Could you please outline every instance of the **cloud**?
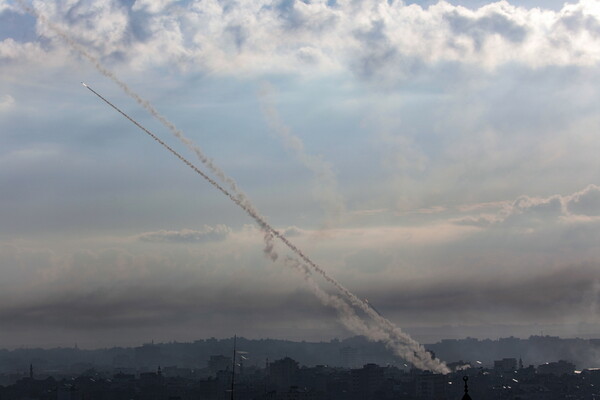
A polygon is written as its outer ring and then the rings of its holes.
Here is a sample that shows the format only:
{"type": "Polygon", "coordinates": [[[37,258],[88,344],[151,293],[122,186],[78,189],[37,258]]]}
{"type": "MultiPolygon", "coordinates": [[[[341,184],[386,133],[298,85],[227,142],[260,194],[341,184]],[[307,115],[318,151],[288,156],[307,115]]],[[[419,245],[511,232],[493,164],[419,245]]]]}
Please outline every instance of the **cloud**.
{"type": "Polygon", "coordinates": [[[303,230],[297,227],[293,226],[291,227],[289,227],[284,230],[283,231],[283,235],[287,237],[295,237],[300,236],[303,234],[303,230]]]}
{"type": "Polygon", "coordinates": [[[133,5],[132,8],[133,11],[140,11],[142,10],[146,12],[155,14],[161,12],[166,8],[178,0],[136,0],[133,5]]]}
{"type": "Polygon", "coordinates": [[[4,13],[6,11],[11,11],[15,10],[16,7],[7,0],[0,0],[0,14],[4,13]]]}
{"type": "Polygon", "coordinates": [[[0,112],[6,111],[12,108],[14,108],[13,107],[15,103],[15,99],[10,95],[7,94],[5,95],[0,96],[0,112]]]}
{"type": "Polygon", "coordinates": [[[600,187],[596,185],[590,185],[581,191],[574,194],[568,198],[565,205],[567,210],[571,213],[577,215],[593,216],[594,217],[600,216],[600,187]]]}
{"type": "MultiPolygon", "coordinates": [[[[596,219],[583,220],[576,218],[580,216],[591,217],[600,216],[600,187],[591,183],[580,191],[567,195],[553,195],[546,197],[520,196],[514,201],[497,202],[486,205],[485,213],[467,215],[453,220],[455,224],[471,226],[490,227],[493,225],[537,227],[541,225],[549,225],[566,221],[581,222],[592,222],[596,219]],[[496,208],[496,213],[491,212],[490,206],[496,208]]],[[[468,213],[480,207],[474,206],[458,206],[457,211],[468,213]]]]}
{"type": "Polygon", "coordinates": [[[185,229],[177,231],[169,231],[163,230],[152,232],[146,232],[138,235],[138,240],[145,242],[158,243],[200,243],[225,240],[231,232],[230,228],[224,225],[217,225],[213,227],[205,225],[201,230],[197,230],[185,229]]]}
{"type": "MultiPolygon", "coordinates": [[[[286,71],[299,73],[348,70],[366,78],[378,76],[390,79],[395,75],[409,73],[418,66],[452,62],[464,63],[493,69],[509,63],[518,63],[536,68],[552,65],[596,65],[600,59],[600,40],[597,34],[600,16],[595,0],[583,0],[575,4],[567,4],[559,11],[536,8],[528,9],[514,6],[505,1],[490,4],[474,10],[441,2],[423,9],[420,5],[376,1],[327,3],[323,1],[307,2],[293,1],[280,3],[266,0],[250,3],[224,3],[213,1],[176,2],[172,1],[151,2],[141,1],[129,6],[122,2],[68,2],[63,0],[51,3],[34,2],[36,9],[102,58],[142,69],[157,65],[172,66],[174,62],[185,70],[200,70],[227,75],[234,73],[251,74],[286,71]]],[[[38,23],[38,33],[51,38],[55,35],[38,23]]]]}
{"type": "Polygon", "coordinates": [[[480,216],[469,216],[455,219],[454,222],[455,224],[460,225],[480,227],[487,227],[494,223],[496,219],[492,216],[487,216],[484,215],[480,216]]]}

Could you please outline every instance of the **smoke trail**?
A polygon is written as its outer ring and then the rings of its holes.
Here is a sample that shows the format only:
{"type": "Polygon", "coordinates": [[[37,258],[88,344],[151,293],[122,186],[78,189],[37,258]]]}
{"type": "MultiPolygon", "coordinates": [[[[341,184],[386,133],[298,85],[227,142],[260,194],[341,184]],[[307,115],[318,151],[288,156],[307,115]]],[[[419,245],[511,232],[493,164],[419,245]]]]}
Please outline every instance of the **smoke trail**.
{"type": "MultiPolygon", "coordinates": [[[[252,209],[255,214],[260,215],[254,207],[246,195],[239,187],[236,182],[223,171],[208,157],[203,153],[202,149],[188,138],[170,121],[164,116],[158,112],[150,102],[143,98],[134,91],[124,82],[117,77],[114,73],[103,66],[98,58],[89,53],[86,49],[50,21],[43,15],[27,5],[23,0],[16,0],[21,7],[41,21],[78,53],[85,58],[103,75],[111,80],[162,124],[190,150],[195,153],[198,159],[216,176],[228,186],[239,202],[244,204],[246,208],[252,209]]],[[[279,257],[274,248],[273,235],[266,230],[264,235],[265,247],[264,252],[271,260],[275,260],[279,257]]]]}
{"type": "Polygon", "coordinates": [[[422,355],[408,348],[403,344],[398,342],[399,339],[395,334],[384,329],[377,325],[373,326],[368,325],[363,318],[356,314],[355,309],[338,296],[330,294],[324,291],[312,277],[310,270],[303,264],[290,257],[286,257],[285,264],[301,272],[310,289],[315,296],[320,300],[323,305],[336,309],[340,321],[345,327],[351,331],[375,341],[381,341],[392,351],[407,361],[420,368],[425,369],[429,368],[429,364],[423,364],[422,355]]]}
{"type": "Polygon", "coordinates": [[[276,237],[295,253],[309,266],[340,291],[350,304],[361,309],[368,315],[395,340],[400,341],[395,351],[401,356],[407,359],[417,358],[413,362],[418,368],[427,369],[444,373],[448,372],[447,366],[438,360],[433,360],[421,345],[399,329],[386,319],[376,314],[371,307],[331,277],[279,232],[269,225],[253,206],[247,197],[239,188],[236,182],[216,166],[211,159],[205,156],[200,149],[147,101],[132,90],[111,71],[101,65],[100,61],[51,22],[44,16],[25,4],[24,0],[16,0],[25,10],[33,15],[45,24],[77,52],[93,64],[100,73],[111,80],[167,128],[194,153],[207,168],[230,187],[231,193],[149,131],[85,84],[87,88],[150,136],[243,209],[248,215],[252,217],[263,231],[265,244],[264,252],[272,261],[276,260],[278,256],[274,249],[274,238],[276,237]]]}
{"type": "Polygon", "coordinates": [[[343,197],[339,193],[335,176],[330,165],[323,160],[322,158],[306,153],[304,145],[301,139],[292,133],[291,129],[283,122],[271,99],[274,89],[268,82],[263,82],[259,91],[259,96],[261,108],[272,131],[283,143],[285,147],[293,151],[300,162],[313,172],[316,177],[316,193],[327,215],[326,225],[327,227],[340,222],[344,215],[346,210],[343,197]]]}
{"type": "MultiPolygon", "coordinates": [[[[313,270],[320,274],[325,280],[333,285],[346,299],[352,305],[359,308],[375,321],[380,329],[389,335],[388,345],[400,356],[412,362],[417,367],[423,369],[429,369],[436,372],[447,373],[449,371],[445,364],[436,359],[432,359],[422,346],[396,327],[389,321],[375,313],[369,305],[352,293],[329,275],[271,225],[251,207],[249,207],[243,202],[210,177],[203,172],[160,139],[140,124],[87,85],[83,84],[86,88],[134,124],[187,165],[246,212],[258,224],[265,234],[279,239],[313,270]]],[[[272,249],[267,247],[264,251],[271,256],[272,249]]],[[[343,312],[344,308],[340,306],[339,310],[343,312]]],[[[367,336],[373,340],[378,340],[371,336],[367,336]]]]}
{"type": "Polygon", "coordinates": [[[352,331],[375,340],[379,340],[384,341],[388,338],[386,333],[376,328],[374,329],[368,326],[363,319],[358,316],[355,311],[348,303],[338,296],[325,292],[313,278],[310,270],[307,266],[299,262],[298,260],[288,256],[284,262],[287,266],[298,270],[303,276],[313,294],[325,305],[334,308],[338,313],[339,318],[346,328],[352,331]]]}

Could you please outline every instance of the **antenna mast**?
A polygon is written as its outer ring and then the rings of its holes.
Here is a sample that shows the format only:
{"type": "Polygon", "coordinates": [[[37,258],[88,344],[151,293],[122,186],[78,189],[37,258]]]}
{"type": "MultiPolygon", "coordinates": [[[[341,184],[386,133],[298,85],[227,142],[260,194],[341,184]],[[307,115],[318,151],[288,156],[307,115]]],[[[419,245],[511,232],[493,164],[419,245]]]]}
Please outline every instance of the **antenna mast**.
{"type": "Polygon", "coordinates": [[[236,355],[236,335],[234,335],[233,355],[232,369],[232,373],[231,392],[231,400],[234,400],[234,389],[235,375],[236,355]]]}

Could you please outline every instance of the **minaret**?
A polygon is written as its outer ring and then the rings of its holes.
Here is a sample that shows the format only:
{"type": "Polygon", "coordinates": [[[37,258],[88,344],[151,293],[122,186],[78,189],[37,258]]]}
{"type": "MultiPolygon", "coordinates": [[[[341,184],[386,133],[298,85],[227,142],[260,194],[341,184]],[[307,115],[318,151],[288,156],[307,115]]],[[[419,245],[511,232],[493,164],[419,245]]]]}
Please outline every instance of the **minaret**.
{"type": "Polygon", "coordinates": [[[468,386],[467,382],[468,380],[468,376],[464,376],[463,378],[464,384],[464,394],[462,398],[462,400],[472,400],[469,394],[468,393],[468,386]]]}
{"type": "Polygon", "coordinates": [[[33,367],[31,363],[30,366],[29,373],[29,377],[32,381],[33,379],[33,367]]]}

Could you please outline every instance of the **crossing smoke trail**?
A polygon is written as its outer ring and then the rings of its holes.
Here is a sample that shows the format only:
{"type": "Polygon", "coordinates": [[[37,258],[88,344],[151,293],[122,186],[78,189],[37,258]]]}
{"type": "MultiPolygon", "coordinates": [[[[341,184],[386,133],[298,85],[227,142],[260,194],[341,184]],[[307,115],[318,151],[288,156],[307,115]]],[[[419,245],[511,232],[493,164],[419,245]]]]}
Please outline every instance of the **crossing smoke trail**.
{"type": "MultiPolygon", "coordinates": [[[[314,271],[320,274],[324,279],[335,287],[351,305],[360,309],[374,321],[377,327],[375,332],[362,321],[357,323],[360,319],[350,307],[338,297],[329,295],[319,288],[313,291],[321,301],[336,308],[340,314],[345,325],[349,327],[354,327],[354,331],[366,335],[372,340],[381,340],[398,355],[414,364],[418,368],[431,370],[435,372],[444,373],[450,372],[445,364],[437,359],[433,359],[427,351],[417,342],[386,319],[377,314],[365,301],[359,298],[330,276],[319,266],[314,262],[270,224],[251,207],[247,207],[246,204],[182,156],[159,138],[87,85],[83,83],[85,87],[147,134],[207,181],[245,211],[260,227],[265,233],[280,240],[314,271]]],[[[289,258],[287,262],[299,263],[301,262],[289,258]]],[[[302,266],[306,272],[310,272],[307,266],[302,266]]],[[[310,278],[309,283],[314,281],[310,278]]]]}
{"type": "MultiPolygon", "coordinates": [[[[208,157],[203,153],[200,147],[195,144],[188,138],[170,121],[156,110],[152,104],[143,98],[134,91],[124,82],[117,77],[114,73],[103,66],[98,59],[90,53],[61,29],[51,22],[42,14],[27,5],[24,0],[16,0],[24,10],[33,15],[41,21],[78,53],[85,58],[103,75],[111,80],[162,124],[189,149],[196,154],[197,158],[216,176],[227,185],[238,200],[257,215],[259,214],[243,191],[239,187],[236,182],[223,171],[208,157]]],[[[279,257],[275,249],[274,236],[266,229],[264,236],[265,247],[263,251],[267,257],[274,261],[279,257]]]]}

